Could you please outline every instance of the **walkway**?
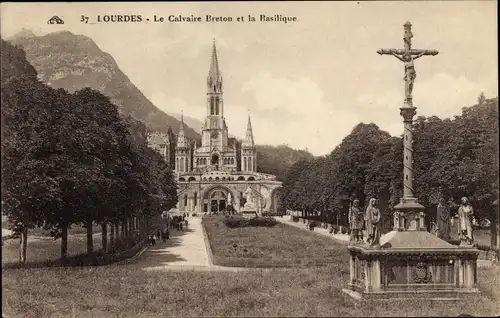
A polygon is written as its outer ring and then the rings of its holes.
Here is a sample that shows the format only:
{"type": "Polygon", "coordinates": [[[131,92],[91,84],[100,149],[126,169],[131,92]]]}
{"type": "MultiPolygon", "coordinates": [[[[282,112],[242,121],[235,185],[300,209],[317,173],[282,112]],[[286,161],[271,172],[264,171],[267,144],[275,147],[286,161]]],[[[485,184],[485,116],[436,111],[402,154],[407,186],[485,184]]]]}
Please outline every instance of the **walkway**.
{"type": "Polygon", "coordinates": [[[179,267],[208,267],[209,263],[203,233],[200,217],[188,217],[188,227],[180,231],[173,229],[170,230],[170,237],[164,244],[161,240],[157,240],[155,246],[151,246],[139,257],[132,264],[148,269],[162,268],[172,266],[179,267]]]}
{"type": "Polygon", "coordinates": [[[126,262],[127,266],[137,267],[144,270],[151,271],[231,271],[235,272],[253,270],[257,270],[252,268],[225,267],[210,264],[201,222],[201,217],[188,217],[188,228],[184,227],[183,231],[171,230],[170,238],[164,244],[161,240],[157,240],[155,246],[150,246],[139,256],[126,262]]]}

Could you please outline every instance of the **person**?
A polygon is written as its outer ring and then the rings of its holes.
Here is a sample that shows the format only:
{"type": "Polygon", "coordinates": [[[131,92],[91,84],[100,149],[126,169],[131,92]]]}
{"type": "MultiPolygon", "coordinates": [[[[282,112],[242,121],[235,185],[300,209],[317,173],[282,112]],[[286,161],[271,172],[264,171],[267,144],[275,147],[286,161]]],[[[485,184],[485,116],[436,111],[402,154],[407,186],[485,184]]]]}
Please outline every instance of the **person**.
{"type": "Polygon", "coordinates": [[[360,232],[362,231],[363,223],[363,218],[361,210],[359,208],[359,200],[355,199],[352,204],[352,205],[349,210],[349,223],[351,232],[350,235],[350,241],[359,242],[361,237],[360,232]]]}
{"type": "Polygon", "coordinates": [[[437,235],[441,240],[449,241],[450,239],[451,224],[450,217],[450,209],[446,202],[445,198],[442,195],[437,207],[436,224],[437,235]]]}
{"type": "Polygon", "coordinates": [[[156,235],[153,234],[152,239],[152,245],[154,246],[156,243],[156,239],[157,239],[156,235]]]}
{"type": "Polygon", "coordinates": [[[178,224],[180,232],[181,231],[183,230],[183,226],[182,222],[179,222],[178,224]]]}
{"type": "Polygon", "coordinates": [[[170,232],[168,228],[167,227],[165,235],[166,239],[167,240],[168,240],[170,236],[170,232]]]}
{"type": "Polygon", "coordinates": [[[185,227],[189,226],[188,225],[188,220],[186,218],[185,223],[185,227]]]}
{"type": "Polygon", "coordinates": [[[160,229],[157,229],[156,236],[158,239],[159,237],[160,239],[161,233],[160,229]]]}
{"type": "Polygon", "coordinates": [[[461,197],[461,204],[458,209],[457,216],[459,221],[458,224],[458,232],[461,244],[473,245],[472,221],[473,216],[474,212],[472,206],[466,197],[461,197]]]}
{"type": "Polygon", "coordinates": [[[380,232],[378,227],[381,217],[379,209],[377,207],[377,198],[371,198],[368,206],[365,212],[364,218],[367,232],[367,243],[371,246],[378,246],[380,238],[380,232]]]}

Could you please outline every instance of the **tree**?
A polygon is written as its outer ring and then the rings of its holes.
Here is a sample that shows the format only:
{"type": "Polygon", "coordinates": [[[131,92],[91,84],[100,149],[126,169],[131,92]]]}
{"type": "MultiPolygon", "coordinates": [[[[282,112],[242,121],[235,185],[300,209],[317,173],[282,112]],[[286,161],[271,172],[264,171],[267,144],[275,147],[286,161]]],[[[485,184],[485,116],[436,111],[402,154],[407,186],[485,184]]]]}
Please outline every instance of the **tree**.
{"type": "Polygon", "coordinates": [[[20,263],[26,262],[26,254],[28,229],[43,225],[44,218],[43,210],[56,206],[59,196],[57,184],[49,173],[51,169],[51,161],[45,154],[53,148],[52,136],[54,117],[52,106],[53,98],[51,89],[37,80],[34,68],[27,62],[23,51],[1,40],[1,58],[2,76],[1,80],[2,132],[2,202],[3,212],[8,218],[10,228],[16,235],[21,235],[20,254],[20,263]]]}

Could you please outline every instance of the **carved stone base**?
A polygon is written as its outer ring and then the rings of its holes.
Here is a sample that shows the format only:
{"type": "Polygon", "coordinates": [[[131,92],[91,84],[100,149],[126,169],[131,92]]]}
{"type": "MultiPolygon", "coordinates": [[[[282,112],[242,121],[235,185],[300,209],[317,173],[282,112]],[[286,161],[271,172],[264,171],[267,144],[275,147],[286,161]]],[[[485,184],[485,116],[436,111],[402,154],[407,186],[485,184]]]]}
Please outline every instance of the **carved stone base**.
{"type": "Polygon", "coordinates": [[[394,230],[403,231],[407,230],[426,231],[425,224],[425,216],[424,212],[425,208],[423,205],[419,204],[417,199],[413,197],[408,197],[404,198],[401,198],[400,203],[393,208],[396,210],[394,217],[394,230]]]}
{"type": "Polygon", "coordinates": [[[441,300],[450,300],[457,299],[461,294],[478,293],[477,284],[477,260],[479,251],[472,247],[458,247],[441,240],[428,232],[416,231],[392,231],[381,238],[382,247],[378,248],[359,245],[348,245],[350,257],[350,279],[347,293],[356,299],[408,299],[419,298],[441,300]]]}

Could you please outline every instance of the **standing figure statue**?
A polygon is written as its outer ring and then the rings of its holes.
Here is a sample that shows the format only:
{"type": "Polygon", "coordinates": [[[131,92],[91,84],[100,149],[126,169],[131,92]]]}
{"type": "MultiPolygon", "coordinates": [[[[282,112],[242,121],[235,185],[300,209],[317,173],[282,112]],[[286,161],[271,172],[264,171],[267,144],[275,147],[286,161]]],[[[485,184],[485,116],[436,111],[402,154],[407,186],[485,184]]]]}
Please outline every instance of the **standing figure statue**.
{"type": "Polygon", "coordinates": [[[367,243],[371,246],[379,246],[380,236],[379,223],[381,218],[380,211],[377,207],[377,198],[371,198],[368,206],[365,212],[364,219],[366,223],[367,237],[367,243]]]}
{"type": "Polygon", "coordinates": [[[441,239],[446,241],[450,241],[451,224],[450,217],[450,208],[447,204],[445,199],[442,195],[437,207],[436,221],[437,225],[437,236],[441,239]]]}
{"type": "Polygon", "coordinates": [[[360,242],[362,237],[363,221],[364,223],[363,216],[363,212],[360,210],[359,205],[359,200],[355,199],[352,204],[352,205],[349,210],[349,222],[351,231],[350,240],[356,242],[360,242]]]}
{"type": "Polygon", "coordinates": [[[254,208],[253,192],[251,188],[249,187],[248,187],[245,192],[245,197],[246,201],[244,205],[245,208],[254,208]]]}
{"type": "Polygon", "coordinates": [[[416,77],[416,73],[414,64],[414,60],[415,60],[427,54],[423,52],[413,57],[410,52],[405,52],[400,56],[392,51],[392,55],[404,63],[404,69],[405,73],[404,77],[405,85],[405,103],[411,105],[413,87],[416,77]]]}
{"type": "Polygon", "coordinates": [[[458,232],[461,244],[469,245],[473,245],[472,221],[473,217],[473,210],[472,206],[466,197],[461,197],[461,203],[458,209],[458,232]]]}

